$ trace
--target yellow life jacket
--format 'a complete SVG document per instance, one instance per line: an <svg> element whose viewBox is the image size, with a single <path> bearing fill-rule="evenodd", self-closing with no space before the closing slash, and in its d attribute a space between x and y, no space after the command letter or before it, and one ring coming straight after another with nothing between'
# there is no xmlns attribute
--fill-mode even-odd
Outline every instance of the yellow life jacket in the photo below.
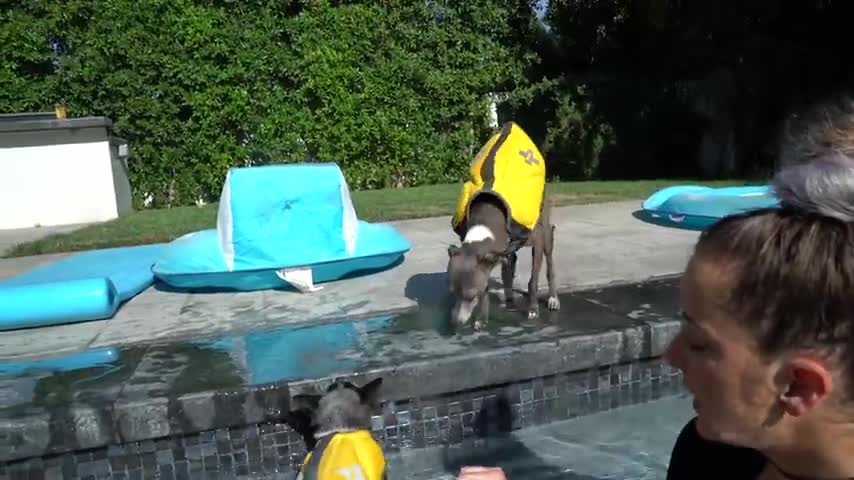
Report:
<svg viewBox="0 0 854 480"><path fill-rule="evenodd" d="M462 238L466 229L466 222L471 202L479 194L494 194L505 206L508 213L508 231L513 244L524 244L537 224L542 210L545 188L546 167L544 159L536 145L518 124L508 121L482 147L470 165L470 177L463 185L452 221L452 228Z"/></svg>
<svg viewBox="0 0 854 480"><path fill-rule="evenodd" d="M314 449L307 456L296 480L383 480L385 476L385 459L381 447L368 430L333 433L320 439Z"/></svg>

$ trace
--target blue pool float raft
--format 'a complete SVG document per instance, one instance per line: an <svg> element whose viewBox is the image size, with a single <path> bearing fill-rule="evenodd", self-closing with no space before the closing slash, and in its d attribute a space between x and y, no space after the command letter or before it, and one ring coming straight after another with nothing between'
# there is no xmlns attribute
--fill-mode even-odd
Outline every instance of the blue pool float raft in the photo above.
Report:
<svg viewBox="0 0 854 480"><path fill-rule="evenodd" d="M680 185L661 189L642 202L640 219L649 223L667 227L699 231L707 229L725 216L753 210L779 207L779 201L769 186L746 186L715 188L697 185Z"/></svg>
<svg viewBox="0 0 854 480"><path fill-rule="evenodd" d="M166 244L114 248L82 252L0 281L0 331L112 318L124 303L159 281L175 289L189 291L213 289L238 290L256 290L294 287L305 293L322 288L314 284L341 279L349 274L386 269L399 262L411 247L409 241L390 225L367 223L357 218L343 174L335 163L312 163L235 168L229 170L221 195L216 228L191 233Z"/></svg>
<svg viewBox="0 0 854 480"><path fill-rule="evenodd" d="M352 273L387 268L398 262L411 247L410 242L390 225L369 223L358 219L352 204L347 183L339 167L332 163L312 163L239 168L229 170L221 195L216 228L191 233L175 240L163 249L153 268L156 278L177 289L218 289L244 291L294 287L304 293L320 289L314 284L336 280Z"/></svg>
<svg viewBox="0 0 854 480"><path fill-rule="evenodd" d="M137 295L150 286L154 280L151 267L163 247L162 244L102 249L74 254L55 262L42 265L20 274L0 281L0 331L54 325L109 318L113 316L123 303Z"/></svg>

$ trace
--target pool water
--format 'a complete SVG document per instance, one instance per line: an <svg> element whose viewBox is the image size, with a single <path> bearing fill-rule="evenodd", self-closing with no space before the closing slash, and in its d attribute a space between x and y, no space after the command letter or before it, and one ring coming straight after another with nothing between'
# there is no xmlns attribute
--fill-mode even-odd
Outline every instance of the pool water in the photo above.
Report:
<svg viewBox="0 0 854 480"><path fill-rule="evenodd" d="M453 447L438 447L408 451L388 457L389 479L443 480L454 479L462 465L501 466L510 480L558 479L569 480L595 480L602 479L643 480L664 479L673 445L680 431L693 416L690 397L679 395L559 422L518 430L504 437L480 439L463 446Z"/></svg>

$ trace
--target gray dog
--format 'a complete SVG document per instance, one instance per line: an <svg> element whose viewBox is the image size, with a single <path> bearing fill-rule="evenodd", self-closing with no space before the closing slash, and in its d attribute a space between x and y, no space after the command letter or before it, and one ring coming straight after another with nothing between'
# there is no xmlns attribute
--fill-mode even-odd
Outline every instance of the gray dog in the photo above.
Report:
<svg viewBox="0 0 854 480"><path fill-rule="evenodd" d="M553 260L554 228L550 221L550 205L545 200L536 226L524 245L511 245L506 211L502 202L491 195L478 195L472 200L464 228L459 233L463 245L448 247L449 259L447 268L450 290L455 299L451 317L459 324L467 324L478 308L483 318L487 318L489 309L488 286L491 273L498 262L502 261L502 279L506 304L512 304L514 282L518 249L528 246L532 248L532 269L528 287L528 318L538 318L539 306L537 298L539 278L544 256L546 261L549 292L547 305L550 310L559 310L560 304L557 294ZM480 327L480 320L476 320L475 327Z"/></svg>
<svg viewBox="0 0 854 480"><path fill-rule="evenodd" d="M292 407L285 419L286 423L303 437L309 453L297 479L318 480L333 478L386 478L385 463L382 448L371 434L371 412L377 406L379 389L383 379L378 378L361 387L346 381L336 380L323 395L313 394L295 395L292 399Z"/></svg>

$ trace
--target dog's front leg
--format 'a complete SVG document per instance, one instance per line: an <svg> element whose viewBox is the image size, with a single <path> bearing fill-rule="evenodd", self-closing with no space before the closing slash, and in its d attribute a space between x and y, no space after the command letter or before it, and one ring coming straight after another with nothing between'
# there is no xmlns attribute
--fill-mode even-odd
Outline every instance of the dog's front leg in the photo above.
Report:
<svg viewBox="0 0 854 480"><path fill-rule="evenodd" d="M544 248L544 253L546 260L547 278L549 289L549 295L547 303L547 307L551 310L560 310L560 302L557 293L557 288L554 269L553 255L554 235L555 226L551 225L548 229L545 237Z"/></svg>
<svg viewBox="0 0 854 480"><path fill-rule="evenodd" d="M490 307L490 303L488 289L482 295L477 303L480 305L480 312L476 316L474 324L474 329L479 330L484 327L488 320Z"/></svg>
<svg viewBox="0 0 854 480"><path fill-rule="evenodd" d="M515 276L515 271L517 259L517 256L515 252L510 252L502 261L502 279L504 291L504 297L505 305L510 309L513 305L513 284Z"/></svg>
<svg viewBox="0 0 854 480"><path fill-rule="evenodd" d="M539 317L538 290L538 283L543 260L543 245L541 241L535 241L532 246L532 264L531 275L528 286L528 318L533 319Z"/></svg>

